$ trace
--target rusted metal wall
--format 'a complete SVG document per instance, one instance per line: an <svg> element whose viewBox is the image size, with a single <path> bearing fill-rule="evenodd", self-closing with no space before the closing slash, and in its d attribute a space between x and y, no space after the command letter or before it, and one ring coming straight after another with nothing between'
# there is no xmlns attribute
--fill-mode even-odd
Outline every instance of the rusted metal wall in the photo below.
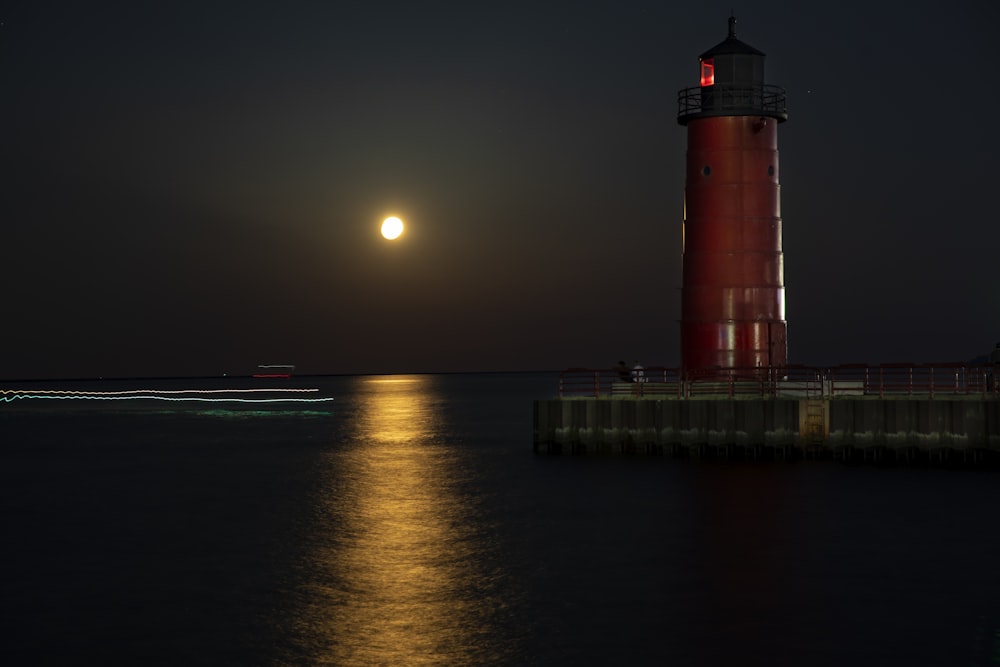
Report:
<svg viewBox="0 0 1000 667"><path fill-rule="evenodd" d="M787 330L785 307L777 129L778 122L772 118L746 115L698 118L689 122L685 203L681 337L683 367L687 369L718 367L779 367L787 365Z"/></svg>

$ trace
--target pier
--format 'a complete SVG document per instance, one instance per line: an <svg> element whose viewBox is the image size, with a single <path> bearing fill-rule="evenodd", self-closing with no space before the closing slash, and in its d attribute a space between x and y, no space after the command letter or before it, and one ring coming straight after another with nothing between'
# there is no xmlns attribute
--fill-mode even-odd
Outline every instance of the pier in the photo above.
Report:
<svg viewBox="0 0 1000 667"><path fill-rule="evenodd" d="M873 366L857 364L824 369L801 367L778 369L717 369L683 376L675 369L645 368L643 382L623 382L613 370L572 369L560 374L558 397L534 401L534 451L539 454L641 455L759 460L786 460L806 458L832 458L848 462L974 464L1000 462L1000 398L989 367L954 364L898 364Z"/></svg>

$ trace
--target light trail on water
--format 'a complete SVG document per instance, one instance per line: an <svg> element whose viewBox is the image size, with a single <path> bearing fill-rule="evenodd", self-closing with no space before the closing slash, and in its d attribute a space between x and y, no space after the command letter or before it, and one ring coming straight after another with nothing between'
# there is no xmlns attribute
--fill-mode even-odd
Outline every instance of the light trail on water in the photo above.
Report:
<svg viewBox="0 0 1000 667"><path fill-rule="evenodd" d="M51 400L151 400L184 402L230 403L234 402L259 404L274 403L316 403L333 401L334 397L301 397L287 396L263 398L251 397L246 398L235 395L256 393L279 394L294 394L319 392L316 388L296 389L264 389L164 390L142 389L114 391L40 390L0 390L0 401L8 403L18 400L46 399ZM223 397L206 396L206 395L227 394Z"/></svg>

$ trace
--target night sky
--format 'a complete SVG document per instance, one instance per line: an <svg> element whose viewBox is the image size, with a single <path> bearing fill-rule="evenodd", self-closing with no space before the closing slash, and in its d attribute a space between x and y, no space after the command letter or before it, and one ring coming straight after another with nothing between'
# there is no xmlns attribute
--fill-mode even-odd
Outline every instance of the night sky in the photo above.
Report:
<svg viewBox="0 0 1000 667"><path fill-rule="evenodd" d="M678 89L698 85L698 55L726 38L729 10L736 11L738 38L767 53L767 82L787 89L789 120L779 130L790 363L964 361L989 352L1000 338L1000 135L996 37L1000 9L988 2L843 2L827 7L784 0L741 4L640 2L366 3L284 2L69 3L9 2L0 17L0 95L4 296L0 379L248 374L260 363L292 363L304 374L537 370L610 366L620 359L656 366L678 366L685 129L676 123ZM383 218L395 214L408 225L401 240L387 243L377 232Z"/></svg>

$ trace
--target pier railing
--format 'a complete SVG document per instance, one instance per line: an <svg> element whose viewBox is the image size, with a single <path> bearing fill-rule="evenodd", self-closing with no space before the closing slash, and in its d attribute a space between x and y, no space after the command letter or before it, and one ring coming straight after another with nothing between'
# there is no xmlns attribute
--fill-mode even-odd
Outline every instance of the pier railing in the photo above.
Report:
<svg viewBox="0 0 1000 667"><path fill-rule="evenodd" d="M933 363L929 364L896 363L878 365L856 364L846 364L827 369L830 397L857 396L889 397L910 396L924 398L947 397L968 395L981 396L999 396L992 367L987 365L969 365L958 363Z"/></svg>
<svg viewBox="0 0 1000 667"><path fill-rule="evenodd" d="M638 369L599 369L571 368L559 374L559 397L634 398L761 398L766 397L824 399L868 397L873 398L951 398L967 396L1000 398L1000 380L992 366L945 362L939 363L847 364L825 368L802 366L775 368L714 368L683 371L677 368L649 367Z"/></svg>

